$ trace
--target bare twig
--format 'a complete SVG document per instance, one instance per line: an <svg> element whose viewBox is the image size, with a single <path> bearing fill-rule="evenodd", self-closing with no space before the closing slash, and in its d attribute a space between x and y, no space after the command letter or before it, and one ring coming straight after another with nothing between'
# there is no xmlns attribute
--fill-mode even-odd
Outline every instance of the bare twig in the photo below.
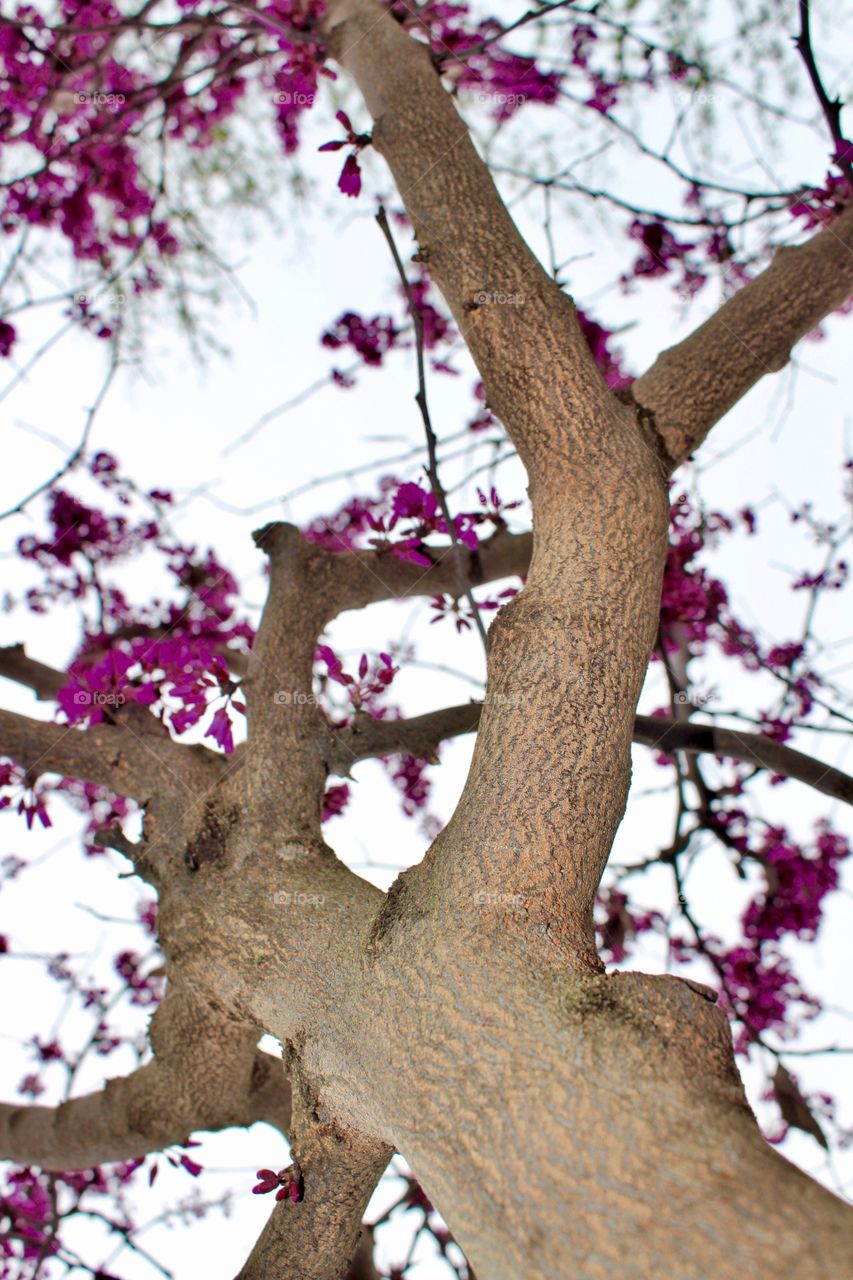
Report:
<svg viewBox="0 0 853 1280"><path fill-rule="evenodd" d="M805 66L835 146L834 162L843 174L853 193L853 148L844 137L841 125L841 114L844 104L840 98L830 98L824 85L816 60L812 43L809 0L799 0L800 30L794 42ZM846 145L847 154L843 153Z"/></svg>

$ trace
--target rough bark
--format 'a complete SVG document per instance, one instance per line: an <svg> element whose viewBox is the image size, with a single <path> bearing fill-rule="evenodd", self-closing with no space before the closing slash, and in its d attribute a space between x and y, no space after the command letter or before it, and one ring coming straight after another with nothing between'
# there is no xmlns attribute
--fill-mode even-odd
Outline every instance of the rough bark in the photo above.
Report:
<svg viewBox="0 0 853 1280"><path fill-rule="evenodd" d="M113 1079L100 1091L66 1101L56 1107L0 1104L0 1158L59 1171L86 1168L105 1162L137 1158L175 1144L183 1144L194 1131L248 1126L262 1120L288 1134L291 1120L291 1089L281 1060L257 1049L257 1033L252 1026L238 1024L187 994L171 988L153 1018L150 1033L155 1059L126 1077Z"/></svg>
<svg viewBox="0 0 853 1280"><path fill-rule="evenodd" d="M269 1280L272 1276L297 1277L301 1280L342 1280L352 1259L356 1265L358 1251L362 1251L362 1218L375 1185L393 1153L389 1147L341 1129L333 1119L323 1115L323 1105L304 1076L295 1058L292 1153L302 1195L296 1203L287 1197L278 1202L237 1280Z"/></svg>
<svg viewBox="0 0 853 1280"><path fill-rule="evenodd" d="M793 346L853 294L853 204L824 229L800 245L780 248L765 271L731 298L682 342L662 352L648 371L631 385L631 396L658 432L675 467L696 451L712 427L764 376L782 370L789 360Z"/></svg>

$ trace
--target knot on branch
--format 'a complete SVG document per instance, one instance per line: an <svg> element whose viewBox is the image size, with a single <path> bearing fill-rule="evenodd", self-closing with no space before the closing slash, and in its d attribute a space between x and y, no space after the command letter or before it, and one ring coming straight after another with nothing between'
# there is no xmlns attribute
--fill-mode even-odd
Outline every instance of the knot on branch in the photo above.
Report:
<svg viewBox="0 0 853 1280"><path fill-rule="evenodd" d="M190 870L195 871L204 863L222 863L225 858L229 834L237 824L240 814L235 804L224 808L211 799L207 801L201 823L187 844L185 854L185 863Z"/></svg>
<svg viewBox="0 0 853 1280"><path fill-rule="evenodd" d="M257 530L253 531L252 536L255 545L272 559L284 555L291 554L305 541L299 529L291 523L280 521L269 523Z"/></svg>
<svg viewBox="0 0 853 1280"><path fill-rule="evenodd" d="M702 1079L707 1090L708 1079L715 1079L721 1090L746 1105L745 1094L732 1057L730 1026L725 1013L716 1002L716 993L704 984L670 975L655 975L621 971L599 976L568 975L561 983L559 998L562 1011L582 1027L595 1023L617 1031L629 1024L635 1033L629 1042L635 1047L639 1071L660 1072L661 1054L667 1058L667 1069L677 1070L686 1082ZM622 1036L619 1043L628 1043Z"/></svg>

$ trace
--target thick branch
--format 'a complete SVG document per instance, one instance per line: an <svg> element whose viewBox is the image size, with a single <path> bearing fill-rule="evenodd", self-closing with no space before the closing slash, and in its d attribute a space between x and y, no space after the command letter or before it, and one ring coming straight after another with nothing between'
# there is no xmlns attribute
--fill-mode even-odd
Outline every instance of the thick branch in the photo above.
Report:
<svg viewBox="0 0 853 1280"><path fill-rule="evenodd" d="M482 703L470 702L402 720L375 720L366 715L358 715L349 727L334 732L324 753L329 772L346 777L352 766L360 760L389 755L401 752L420 758L431 757L441 741L476 731L480 723Z"/></svg>
<svg viewBox="0 0 853 1280"><path fill-rule="evenodd" d="M436 561L430 568L399 558L389 550L330 553L335 583L335 600L338 613L380 601L441 594L458 595L461 584L473 587L512 576L526 574L531 559L533 538L530 532L512 534L503 529L473 551L463 546L435 548Z"/></svg>
<svg viewBox="0 0 853 1280"><path fill-rule="evenodd" d="M677 723L661 717L637 716L635 722L634 741L667 752L682 750L696 754L707 753L749 763L804 783L826 795L853 805L853 777L823 762L760 734L689 722Z"/></svg>
<svg viewBox="0 0 853 1280"><path fill-rule="evenodd" d="M711 754L744 762L802 782L835 799L853 805L853 777L823 762L760 734L692 722L677 722L661 717L635 716L633 742L665 752L680 750L695 754ZM402 752L419 757L431 756L441 741L473 732L478 728L483 704L471 702L396 721L373 720L368 717L357 717L352 725L334 733L326 752L326 761L331 772L346 776L354 763L362 759Z"/></svg>
<svg viewBox="0 0 853 1280"><path fill-rule="evenodd" d="M165 1064L155 1060L126 1077L109 1081L103 1089L53 1107L0 1104L0 1157L21 1164L62 1171L141 1157L175 1144L184 1144L192 1132L247 1126L263 1120L287 1134L290 1116L290 1089L281 1060L259 1050L243 1054L238 1061L218 1062L213 1053L202 1071L191 1071L190 1064Z"/></svg>
<svg viewBox="0 0 853 1280"><path fill-rule="evenodd" d="M59 690L68 680L67 675L47 665L29 657L20 643L0 648L0 675L33 690L39 700L53 700Z"/></svg>
<svg viewBox="0 0 853 1280"><path fill-rule="evenodd" d="M297 1280L341 1280L345 1277L376 1277L369 1234L362 1234L362 1217L377 1182L388 1162L388 1155L377 1161L367 1152L342 1148L334 1154L318 1155L310 1163L300 1164L304 1182L304 1199L297 1205L285 1199L276 1204L237 1280L271 1280L275 1277Z"/></svg>
<svg viewBox="0 0 853 1280"><path fill-rule="evenodd" d="M393 1152L383 1143L340 1128L332 1121L320 1118L323 1110L320 1100L307 1086L296 1063L290 1063L294 1083L292 1153L294 1159L293 1176L300 1181L301 1197L297 1202L286 1197L277 1203L237 1280L268 1280L272 1277L297 1277L301 1280L343 1280L358 1252L363 1255L362 1220L368 1201Z"/></svg>
<svg viewBox="0 0 853 1280"><path fill-rule="evenodd" d="M572 302L547 274L521 237L434 66L428 48L410 37L375 0L331 0L324 20L331 53L355 80L374 123L373 144L389 165L417 236L420 256L445 297L482 376L488 400L509 431L533 479L552 456L555 437L577 435L591 443L600 425L612 416L611 397L583 337Z"/></svg>
<svg viewBox="0 0 853 1280"><path fill-rule="evenodd" d="M788 362L793 345L853 294L853 204L834 221L800 246L779 248L767 269L727 301L714 315L679 344L662 352L650 369L632 384L631 396L651 419L674 465L680 464L694 452L717 421L766 374L780 371Z"/></svg>
<svg viewBox="0 0 853 1280"><path fill-rule="evenodd" d="M241 780L244 798L243 835L262 840L274 829L280 839L294 839L322 845L320 822L325 776L320 756L308 746L322 728L322 714L313 697L313 662L319 636L329 617L334 616L332 555L308 542L295 526L283 522L267 525L254 535L256 543L269 557L270 575L268 595L250 659L247 679L250 740Z"/></svg>
<svg viewBox="0 0 853 1280"><path fill-rule="evenodd" d="M107 786L118 793L126 795L138 794L138 778L132 762L133 740L114 726L97 725L85 731L66 725L36 720L5 710L0 710L0 751L22 765L34 776L47 772L53 772Z"/></svg>
<svg viewBox="0 0 853 1280"><path fill-rule="evenodd" d="M291 1090L281 1059L257 1050L257 1027L230 1017L199 994L171 968L165 997L153 1016L149 1032L154 1059L126 1077L108 1081L102 1090L52 1107L3 1105L0 1109L0 1157L49 1169L65 1170L142 1156L186 1140L193 1131L250 1125L261 1119L287 1132L291 1115Z"/></svg>
<svg viewBox="0 0 853 1280"><path fill-rule="evenodd" d="M428 55L374 0L333 0L326 13L331 52L356 81L374 122L373 143L388 162L415 229L422 259L443 292L482 375L488 401L508 430L529 476L536 542L524 591L497 615L490 632L487 701L468 781L453 819L421 864L405 875L411 888L444 878L443 893L429 898L445 914L459 916L465 903L484 893L495 909L477 916L479 930L504 932L506 894L531 902L524 931L527 949L541 948L551 962L598 969L592 918L594 896L627 795L633 714L654 637L666 532L666 499L658 447L644 423L608 390L590 354L571 301L541 267L517 231ZM409 897L415 923L417 891ZM395 909L391 901L382 929Z"/></svg>
<svg viewBox="0 0 853 1280"><path fill-rule="evenodd" d="M103 785L121 795L130 796L143 803L152 794L186 793L210 784L220 765L212 753L203 748L182 746L172 741L167 732L147 712L133 718L134 728L128 722L113 724L100 723L84 730L71 726L38 720L0 709L0 753L25 767L33 777L50 772Z"/></svg>

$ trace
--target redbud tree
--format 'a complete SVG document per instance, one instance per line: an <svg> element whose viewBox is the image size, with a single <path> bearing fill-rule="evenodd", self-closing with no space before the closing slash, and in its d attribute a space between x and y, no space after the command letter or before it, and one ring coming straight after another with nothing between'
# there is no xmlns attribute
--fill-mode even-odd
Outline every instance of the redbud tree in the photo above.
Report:
<svg viewBox="0 0 853 1280"><path fill-rule="evenodd" d="M0 1104L0 1275L15 1280L172 1274L143 1234L161 1168L196 1189L158 1221L201 1219L220 1203L206 1185L202 1135L266 1122L289 1142L289 1164L272 1168L257 1129L257 1175L242 1180L272 1211L258 1238L242 1241L242 1280L443 1276L503 1278L842 1276L853 1266L853 1224L831 1161L850 1138L824 1068L848 1053L809 963L845 874L853 783L839 757L853 714L832 623L847 588L853 497L849 456L813 480L821 496L788 506L756 484L749 504L704 499L711 433L757 384L784 376L805 340L840 334L853 292L853 145L844 137L849 68L808 3L720 5L538 1L499 13L460 0L40 0L9 3L0 19L1 341L7 395L38 381L51 348L84 337L103 358L104 375L73 453L4 515L21 591L9 591L0 672L18 710L0 710L0 802L17 851L1 862L6 883L51 876L26 843L76 812L78 878L119 877L136 905L107 958L29 945L26 919L7 918L0 962L17 989L35 970L61 997L61 1019L34 1019L14 1100ZM416 444L399 458L359 445L339 504L313 490L304 520L271 519L253 534L265 601L236 580L210 521L197 540L184 538L166 457L155 488L127 473L120 440L98 440L99 414L162 325L176 318L198 353L214 351L233 224L278 215L280 171L321 241L355 211L385 254L384 307L365 306L355 263L316 338L339 413L368 413L383 373L409 377ZM414 822L423 853L382 889L334 851L369 769L392 784L374 796ZM755 555L773 565L779 509L799 541L780 616L746 616L721 566ZM438 691L439 655L477 651L475 695L413 715L404 704L407 672ZM457 738L475 742L453 811L438 815L433 790ZM396 634L346 647L338 623L394 601ZM800 395L794 403L805 470L812 438L829 430ZM653 814L610 856L625 810ZM660 351L661 314L675 305L680 338ZM194 1273L219 1274L200 1227ZM811 1167L830 1152L814 1179L778 1151L781 1143ZM653 811L630 779L634 768L659 798ZM723 911L707 907L707 886L722 886ZM318 432L314 478L329 468Z"/></svg>

